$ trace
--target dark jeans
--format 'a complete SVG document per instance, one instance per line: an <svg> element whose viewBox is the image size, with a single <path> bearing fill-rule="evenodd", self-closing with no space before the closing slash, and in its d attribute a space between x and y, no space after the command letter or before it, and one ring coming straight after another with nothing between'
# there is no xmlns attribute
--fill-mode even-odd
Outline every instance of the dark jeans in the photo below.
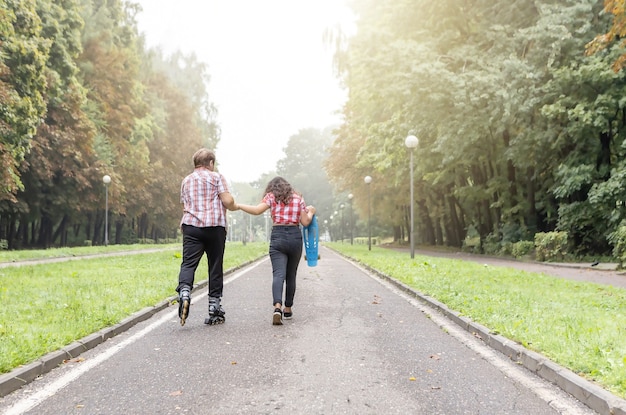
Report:
<svg viewBox="0 0 626 415"><path fill-rule="evenodd" d="M193 287L195 272L204 253L207 253L208 267L208 274L209 296L221 298L223 287L223 260L226 238L226 229L220 226L214 227L207 227L201 228L188 225L182 225L183 239L183 258L179 275L179 283L176 291L179 293L181 288L185 285Z"/></svg>
<svg viewBox="0 0 626 415"><path fill-rule="evenodd" d="M279 303L289 307L293 306L293 301L296 289L296 276L299 263L302 255L303 243L301 231L299 226L274 226L272 229L269 252L273 270L273 281L272 286L273 304ZM283 286L285 286L285 300L283 304Z"/></svg>

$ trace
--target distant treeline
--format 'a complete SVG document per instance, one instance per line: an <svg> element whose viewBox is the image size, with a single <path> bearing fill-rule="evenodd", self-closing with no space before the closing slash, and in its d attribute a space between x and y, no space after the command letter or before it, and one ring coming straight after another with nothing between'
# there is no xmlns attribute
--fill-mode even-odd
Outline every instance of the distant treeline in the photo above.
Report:
<svg viewBox="0 0 626 415"><path fill-rule="evenodd" d="M370 175L373 224L392 230L397 240L406 240L409 227L409 151L404 140L411 133L420 139L414 151L416 239L420 243L461 246L478 237L482 251L497 252L518 241L532 241L537 233L555 231L568 235L568 252L582 254L621 254L626 241L624 222L626 215L626 78L615 62L624 62L622 46L602 35L603 49L587 54L593 38L609 32L619 40L620 25L611 28L613 15L602 10L605 2L594 0L499 0L449 1L413 0L394 1L356 0L351 3L358 17L356 35L346 39L337 31L327 38L336 43L336 66L350 94L344 109L345 122L338 131L327 165L330 176L343 190L353 192L361 213L367 212L368 189L362 178ZM624 2L608 1L608 10L624 18Z"/></svg>
<svg viewBox="0 0 626 415"><path fill-rule="evenodd" d="M3 0L0 4L0 193L0 240L10 249L65 245L102 244L104 240L105 192L103 177L109 174L108 198L110 243L132 243L140 239L174 237L180 218L179 190L181 179L192 169L191 156L201 145L214 149L219 139L219 129L215 122L215 109L207 95L207 68L194 57L177 53L166 57L158 50L148 50L138 32L135 17L140 11L139 6L119 0Z"/></svg>

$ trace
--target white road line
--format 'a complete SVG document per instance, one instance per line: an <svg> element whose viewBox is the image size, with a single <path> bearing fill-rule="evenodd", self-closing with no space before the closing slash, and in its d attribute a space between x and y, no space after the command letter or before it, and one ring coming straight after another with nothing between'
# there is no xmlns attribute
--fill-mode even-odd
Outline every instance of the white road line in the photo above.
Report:
<svg viewBox="0 0 626 415"><path fill-rule="evenodd" d="M425 314L436 324L467 347L482 357L508 377L514 380L534 393L560 414L569 415L591 415L597 413L581 403L577 405L574 398L569 396L566 392L558 393L551 389L547 381L541 380L525 370L515 365L498 352L480 342L456 324L432 308L401 290L391 283L377 276L353 261L341 256L345 260L388 289L406 300Z"/></svg>
<svg viewBox="0 0 626 415"><path fill-rule="evenodd" d="M83 362L55 381L37 392L21 400L5 411L2 415L20 415L34 408L52 396L67 385L98 365L104 362L126 347L132 344L163 324L167 322L171 321L172 317L178 313L178 309L166 313L160 318L135 334L92 358ZM268 260L264 259L236 273L232 276L225 279L224 284L228 284ZM192 303L202 298L202 296L195 296Z"/></svg>

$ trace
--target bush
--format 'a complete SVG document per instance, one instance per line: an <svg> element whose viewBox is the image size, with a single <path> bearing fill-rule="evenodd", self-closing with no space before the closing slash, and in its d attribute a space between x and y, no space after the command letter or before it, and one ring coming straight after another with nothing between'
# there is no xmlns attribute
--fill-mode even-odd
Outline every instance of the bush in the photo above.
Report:
<svg viewBox="0 0 626 415"><path fill-rule="evenodd" d="M481 245L480 236L478 232L474 226L469 226L467 230L466 236L463 242L462 251L464 252L480 254L481 252Z"/></svg>
<svg viewBox="0 0 626 415"><path fill-rule="evenodd" d="M619 262L619 268L622 269L624 262L626 262L626 225L622 225L617 228L615 232L611 233L608 237L609 242L613 245L613 255Z"/></svg>
<svg viewBox="0 0 626 415"><path fill-rule="evenodd" d="M511 255L516 258L521 258L526 256L530 256L533 254L535 247L535 243L532 241L520 241L515 243L511 244Z"/></svg>
<svg viewBox="0 0 626 415"><path fill-rule="evenodd" d="M369 241L368 237L354 237L353 239L353 243L356 244L364 245L368 245ZM372 246L381 244L380 243L379 238L377 237L372 236L371 241ZM343 241L343 243L347 243L350 244L350 240L348 239ZM337 240L333 242L342 242L341 240Z"/></svg>
<svg viewBox="0 0 626 415"><path fill-rule="evenodd" d="M499 254L503 256L514 256L513 252L513 248L515 243L511 242L502 242L501 247ZM533 247L534 249L534 245L533 243Z"/></svg>
<svg viewBox="0 0 626 415"><path fill-rule="evenodd" d="M553 232L539 233L535 234L534 242L535 246L535 252L537 260L542 261L546 261L563 260L567 254L568 250L568 232L560 231L562 232Z"/></svg>
<svg viewBox="0 0 626 415"><path fill-rule="evenodd" d="M487 235L483 244L483 248L484 254L491 255L495 255L500 254L501 248L502 248L501 243L501 239L497 231L496 233L491 233Z"/></svg>

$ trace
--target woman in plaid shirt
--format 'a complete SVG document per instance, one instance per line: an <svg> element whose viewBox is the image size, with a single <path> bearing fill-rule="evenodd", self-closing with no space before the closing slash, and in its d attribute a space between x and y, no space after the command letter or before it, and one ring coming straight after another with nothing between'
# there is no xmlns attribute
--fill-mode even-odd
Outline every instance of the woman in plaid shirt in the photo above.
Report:
<svg viewBox="0 0 626 415"><path fill-rule="evenodd" d="M273 280L272 289L274 310L272 320L273 325L282 325L282 318L291 319L293 302L296 289L296 279L297 269L302 255L303 243L302 236L299 224L305 226L309 225L316 211L313 206L306 206L303 197L293 189L291 185L282 177L276 177L268 183L262 201L256 206L239 204L235 206L249 214L259 215L270 209L273 224L270 241L269 253L273 270ZM283 304L283 287L285 287L285 296Z"/></svg>

